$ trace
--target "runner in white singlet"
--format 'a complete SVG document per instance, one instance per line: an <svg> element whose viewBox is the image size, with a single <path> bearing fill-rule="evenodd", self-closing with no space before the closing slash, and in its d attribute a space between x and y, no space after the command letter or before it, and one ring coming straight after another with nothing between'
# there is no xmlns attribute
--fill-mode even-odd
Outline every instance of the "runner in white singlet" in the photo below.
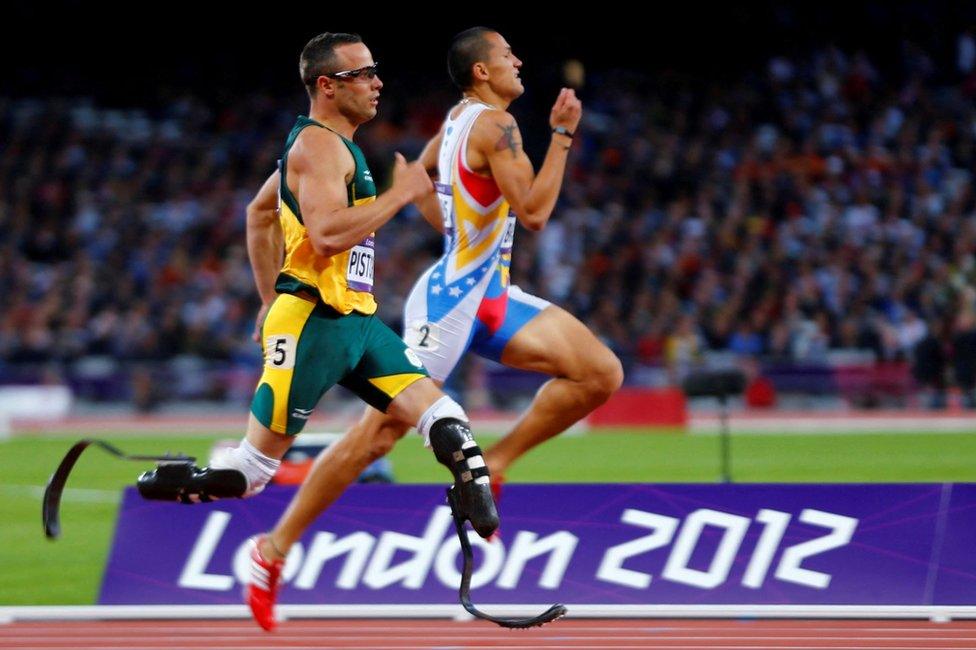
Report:
<svg viewBox="0 0 976 650"><path fill-rule="evenodd" d="M478 101L464 100L456 117L448 116L443 126L438 161L439 181L436 185L446 247L441 258L421 276L411 292L405 307L405 341L417 352L434 379L445 381L467 349L500 362L502 353L513 334L551 303L526 293L510 283L510 269L516 219L494 179L473 173L467 162L468 136L478 117L491 107Z"/></svg>

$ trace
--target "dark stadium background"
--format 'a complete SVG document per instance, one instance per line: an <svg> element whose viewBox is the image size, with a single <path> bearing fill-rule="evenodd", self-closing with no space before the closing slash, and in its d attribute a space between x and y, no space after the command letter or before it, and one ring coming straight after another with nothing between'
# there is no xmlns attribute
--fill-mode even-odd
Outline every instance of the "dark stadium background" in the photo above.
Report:
<svg viewBox="0 0 976 650"><path fill-rule="evenodd" d="M22 100L39 100L53 109L28 128L29 138L52 134L53 146L63 146L67 125L62 117L79 100L97 109L137 109L153 120L162 118L185 96L207 107L210 115L197 125L203 136L239 130L270 141L283 128L259 111L251 121L248 104L269 101L295 114L307 111L307 100L297 78L297 57L306 40L322 31L355 31L362 35L380 64L385 87L372 138L382 144L384 130L415 127L417 112L425 113L427 134L456 96L445 72L445 51L454 32L479 23L499 28L523 60L527 92L512 108L522 128L526 149L538 165L547 142L549 106L563 80L563 64L570 59L584 63L586 83L579 90L586 107L608 109L618 122L627 119L614 104L615 89L633 87L644 100L662 98L667 109L658 126L666 131L683 110L690 114L722 98L715 95L731 85L762 88L773 56L801 63L833 46L851 58L864 51L878 76L875 92L896 93L913 61L921 57L934 64L925 81L928 89L966 85L954 67L957 35L976 25L976 6L969 3L888 2L794 3L768 1L741 3L655 3L641 9L612 5L573 10L563 6L529 8L513 4L455 5L448 3L405 4L390 12L363 2L339 8L324 5L242 7L231 3L176 2L145 5L73 2L7 4L0 12L0 100L7 108ZM261 148L262 162L230 180L239 193L254 191L273 163L273 146ZM764 122L777 123L778 115L771 105L761 105L747 117L746 134ZM389 311L382 316L393 322L404 288L379 289ZM382 186L392 151L366 151ZM598 149L616 145L595 139L576 148L596 161L615 152ZM60 233L73 213L46 212L43 222ZM661 211L672 195L644 196L630 184L637 201L657 201ZM675 177L670 192L678 195L699 180ZM600 317L598 303L592 309L566 305L586 320ZM629 108L637 118L661 106L636 105ZM436 255L439 240L427 232L426 251ZM404 154L417 155L420 139L408 142ZM618 337L620 355L631 355L626 337ZM26 179L13 161L7 178ZM611 321L640 308L626 303ZM527 270L516 254L515 279ZM257 308L253 293L246 311ZM953 314L941 313L947 328ZM41 183L44 178L30 177L25 183ZM675 318L666 333L680 326ZM857 115L863 127L869 116ZM229 240L243 245L242 235ZM393 274L379 266L380 276Z"/></svg>
<svg viewBox="0 0 976 650"><path fill-rule="evenodd" d="M587 83L579 92L584 99L599 93L599 80L608 73L637 72L644 79L682 79L704 84L761 73L771 55L801 55L816 47L835 45L846 51L867 50L882 74L897 67L904 42L913 42L942 62L951 60L958 30L976 24L976 6L963 2L784 2L771 0L735 3L653 3L643 10L615 5L579 9L532 7L517 3L468 4L406 3L395 11L380 11L366 2L340 7L319 5L249 8L226 2L189 2L181 1L139 6L115 2L12 2L4 6L0 23L0 97L92 97L100 107L139 107L150 112L171 98L189 93L219 108L254 92L294 98L296 113L308 109L297 79L297 57L306 40L323 31L349 31L361 34L379 62L387 89L380 116L395 120L408 96L429 94L445 103L455 97L446 74L445 53L453 33L477 24L500 29L523 60L527 93L513 108L525 134L528 151L538 158L544 150L543 134L551 100L564 82L562 65L573 58L584 63Z"/></svg>
<svg viewBox="0 0 976 650"><path fill-rule="evenodd" d="M639 11L614 4L574 11L564 7L532 8L515 3L406 3L396 11L382 11L366 2L340 8L324 4L246 9L235 3L194 3L182 1L135 6L127 3L52 2L15 2L4 5L2 22L3 90L14 95L92 95L109 105L147 105L170 93L189 91L221 103L249 91L296 93L296 59L304 42L321 31L352 31L362 35L382 64L387 83L405 84L418 79L442 83L446 48L453 34L478 23L499 29L522 55L533 93L548 97L547 87L555 84L551 69L569 58L580 58L591 70L628 69L650 72L678 72L705 78L725 78L763 65L770 55L800 53L815 45L835 44L845 49L870 49L883 69L898 60L898 44L906 37L940 58L951 56L957 31L976 20L976 8L965 2L780 2L768 1L733 3L655 3Z"/></svg>

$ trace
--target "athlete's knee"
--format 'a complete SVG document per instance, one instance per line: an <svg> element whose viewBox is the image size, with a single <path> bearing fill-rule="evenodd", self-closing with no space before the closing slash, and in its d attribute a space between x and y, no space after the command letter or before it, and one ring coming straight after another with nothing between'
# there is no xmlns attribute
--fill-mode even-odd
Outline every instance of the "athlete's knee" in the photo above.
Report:
<svg viewBox="0 0 976 650"><path fill-rule="evenodd" d="M606 401L623 384L624 376L622 365L618 357L605 346L596 356L588 369L585 381L589 392L593 398L601 403Z"/></svg>
<svg viewBox="0 0 976 650"><path fill-rule="evenodd" d="M426 446L433 446L432 434L440 430L436 425L450 421L460 423L464 428L468 429L468 418L462 407L447 395L442 395L427 408L420 418L417 424L418 431L423 437Z"/></svg>
<svg viewBox="0 0 976 650"><path fill-rule="evenodd" d="M237 448L220 450L207 467L201 468L188 464L164 463L155 469L140 476L137 482L137 487L144 498L156 500L179 501L185 503L207 502L223 498L246 498L261 492L270 481L280 465L280 460L268 457L250 443L245 438Z"/></svg>
<svg viewBox="0 0 976 650"><path fill-rule="evenodd" d="M467 417L461 406L447 395L440 398L425 411L418 424L418 431L423 435L426 445L431 447L438 461L455 471L462 472L469 470L473 472L468 479L477 474L478 483L489 483L487 468L480 450L471 433Z"/></svg>

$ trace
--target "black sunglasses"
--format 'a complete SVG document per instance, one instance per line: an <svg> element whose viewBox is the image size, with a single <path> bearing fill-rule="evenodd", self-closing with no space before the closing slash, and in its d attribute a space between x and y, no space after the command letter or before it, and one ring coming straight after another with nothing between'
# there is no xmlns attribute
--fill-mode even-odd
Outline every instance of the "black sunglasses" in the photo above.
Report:
<svg viewBox="0 0 976 650"><path fill-rule="evenodd" d="M335 79L354 79L373 80L377 75L378 61L371 65L355 69L326 74L323 75Z"/></svg>

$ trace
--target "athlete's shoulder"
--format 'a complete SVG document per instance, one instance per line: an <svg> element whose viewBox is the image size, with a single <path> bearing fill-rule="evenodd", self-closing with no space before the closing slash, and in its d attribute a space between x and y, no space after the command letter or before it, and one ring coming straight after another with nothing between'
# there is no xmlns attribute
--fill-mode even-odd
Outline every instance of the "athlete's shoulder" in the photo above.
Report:
<svg viewBox="0 0 976 650"><path fill-rule="evenodd" d="M517 150L521 145L521 136L516 120L507 110L491 108L482 112L473 126L471 134L474 146L485 152L513 149Z"/></svg>
<svg viewBox="0 0 976 650"><path fill-rule="evenodd" d="M290 154L290 161L297 167L308 165L315 165L328 162L334 165L336 161L340 161L345 172L355 164L352 154L340 135L326 128L305 128L297 138Z"/></svg>
<svg viewBox="0 0 976 650"><path fill-rule="evenodd" d="M472 128L472 137L490 144L496 142L499 136L508 133L518 133L518 125L513 115L504 109L488 108L478 116Z"/></svg>
<svg viewBox="0 0 976 650"><path fill-rule="evenodd" d="M296 140L296 145L300 144L305 148L309 150L337 150L346 146L342 137L333 130L319 126L306 128L299 134Z"/></svg>
<svg viewBox="0 0 976 650"><path fill-rule="evenodd" d="M513 115L506 110L495 108L487 108L478 115L475 124L476 126L481 125L495 123L517 124Z"/></svg>

